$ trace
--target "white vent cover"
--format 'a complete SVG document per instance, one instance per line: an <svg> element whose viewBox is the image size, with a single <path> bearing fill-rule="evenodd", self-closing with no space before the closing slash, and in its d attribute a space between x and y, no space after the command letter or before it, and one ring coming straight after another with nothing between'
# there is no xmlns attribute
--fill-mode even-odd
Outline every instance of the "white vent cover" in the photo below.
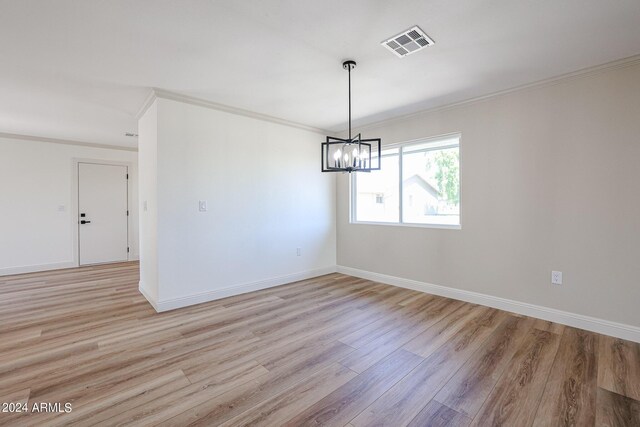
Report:
<svg viewBox="0 0 640 427"><path fill-rule="evenodd" d="M421 30L417 25L380 43L399 57L404 57L434 44L434 41Z"/></svg>

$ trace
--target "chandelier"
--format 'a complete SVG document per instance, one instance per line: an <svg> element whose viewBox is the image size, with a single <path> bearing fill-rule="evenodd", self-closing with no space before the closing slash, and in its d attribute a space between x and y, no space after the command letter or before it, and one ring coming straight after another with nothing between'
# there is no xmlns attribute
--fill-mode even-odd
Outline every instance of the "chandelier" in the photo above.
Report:
<svg viewBox="0 0 640 427"><path fill-rule="evenodd" d="M348 139L344 139L327 136L326 141L322 143L322 172L356 172L358 171L367 172L380 169L380 160L381 138L367 139L361 139L361 133L352 138L351 119L351 72L356 66L356 62L352 60L348 60L342 63L344 69L348 71L349 90L348 105L349 116L348 121Z"/></svg>

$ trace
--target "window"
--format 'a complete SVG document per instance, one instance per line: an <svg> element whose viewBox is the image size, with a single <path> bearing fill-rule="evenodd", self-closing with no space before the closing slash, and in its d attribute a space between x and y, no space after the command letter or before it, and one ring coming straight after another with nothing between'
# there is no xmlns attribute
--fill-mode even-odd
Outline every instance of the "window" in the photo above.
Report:
<svg viewBox="0 0 640 427"><path fill-rule="evenodd" d="M419 225L459 228L460 220L459 135L397 145L383 150L381 154L381 170L368 173L352 173L352 208L351 217L353 222Z"/></svg>

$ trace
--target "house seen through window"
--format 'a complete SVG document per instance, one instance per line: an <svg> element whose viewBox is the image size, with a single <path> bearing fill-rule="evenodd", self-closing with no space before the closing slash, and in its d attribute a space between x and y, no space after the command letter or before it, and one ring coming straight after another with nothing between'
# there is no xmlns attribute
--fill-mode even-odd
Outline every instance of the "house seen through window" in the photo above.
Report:
<svg viewBox="0 0 640 427"><path fill-rule="evenodd" d="M430 225L458 227L460 223L460 182L459 135L391 146L381 151L381 170L368 173L360 173L352 174L352 222L363 222Z"/></svg>

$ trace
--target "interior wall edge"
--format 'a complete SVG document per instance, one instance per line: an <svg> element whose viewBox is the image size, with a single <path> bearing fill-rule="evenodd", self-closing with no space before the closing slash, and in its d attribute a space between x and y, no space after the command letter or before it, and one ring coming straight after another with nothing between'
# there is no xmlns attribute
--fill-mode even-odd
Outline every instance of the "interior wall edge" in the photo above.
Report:
<svg viewBox="0 0 640 427"><path fill-rule="evenodd" d="M146 291L144 282L141 280L138 285L138 289L139 291L145 298L156 311L157 312L159 312L158 305L156 299L151 297L151 295Z"/></svg>
<svg viewBox="0 0 640 427"><path fill-rule="evenodd" d="M640 327L620 323L546 307L503 298L475 292L398 277L339 265L336 272L360 278L408 289L490 307L557 323L602 334L640 343Z"/></svg>

